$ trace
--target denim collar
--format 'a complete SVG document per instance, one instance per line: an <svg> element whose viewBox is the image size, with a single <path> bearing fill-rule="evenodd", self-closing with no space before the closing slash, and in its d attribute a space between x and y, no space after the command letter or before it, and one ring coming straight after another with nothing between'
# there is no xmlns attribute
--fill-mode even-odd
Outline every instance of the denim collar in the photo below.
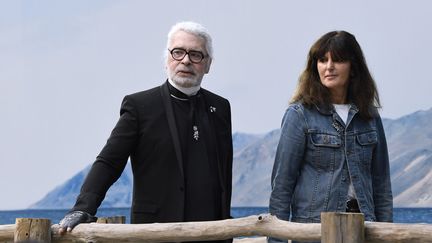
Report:
<svg viewBox="0 0 432 243"><path fill-rule="evenodd" d="M324 115L332 115L336 112L333 106L331 105L318 104L314 104L314 105L319 112ZM354 114L358 112L359 110L355 104L354 103L350 103L350 112L353 111L354 111Z"/></svg>

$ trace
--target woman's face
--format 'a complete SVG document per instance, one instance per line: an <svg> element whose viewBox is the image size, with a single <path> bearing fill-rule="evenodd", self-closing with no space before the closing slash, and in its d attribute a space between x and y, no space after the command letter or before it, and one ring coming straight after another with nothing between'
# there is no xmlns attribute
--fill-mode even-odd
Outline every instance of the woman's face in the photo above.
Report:
<svg viewBox="0 0 432 243"><path fill-rule="evenodd" d="M323 58L319 59L317 63L317 67L320 78L322 84L329 89L332 94L337 96L344 95L346 99L346 94L348 86L350 73L351 65L350 61L333 61L330 52L327 52Z"/></svg>

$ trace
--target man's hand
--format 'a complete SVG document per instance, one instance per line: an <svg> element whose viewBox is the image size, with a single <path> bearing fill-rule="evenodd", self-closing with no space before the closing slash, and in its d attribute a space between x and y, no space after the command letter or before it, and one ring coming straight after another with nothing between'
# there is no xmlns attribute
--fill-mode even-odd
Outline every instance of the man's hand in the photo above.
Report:
<svg viewBox="0 0 432 243"><path fill-rule="evenodd" d="M61 220L59 224L60 228L59 229L59 233L62 234L67 231L70 232L77 225L81 223L87 223L96 222L97 218L97 217L91 215L85 212L81 211L72 211L65 215L65 217Z"/></svg>

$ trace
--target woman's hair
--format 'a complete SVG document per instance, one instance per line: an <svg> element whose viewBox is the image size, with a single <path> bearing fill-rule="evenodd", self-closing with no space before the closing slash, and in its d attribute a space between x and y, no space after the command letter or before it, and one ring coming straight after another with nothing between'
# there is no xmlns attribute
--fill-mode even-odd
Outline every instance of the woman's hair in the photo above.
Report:
<svg viewBox="0 0 432 243"><path fill-rule="evenodd" d="M333 31L324 35L313 44L309 52L306 67L299 78L297 89L292 99L292 103L299 101L308 106L315 105L330 107L332 103L330 91L321 83L317 67L317 62L329 52L334 61L349 61L351 64L348 87L347 98L348 102L353 103L358 107L360 116L366 119L372 118L375 109L380 107L379 97L375 82L370 73L360 46L353 35L345 31Z"/></svg>

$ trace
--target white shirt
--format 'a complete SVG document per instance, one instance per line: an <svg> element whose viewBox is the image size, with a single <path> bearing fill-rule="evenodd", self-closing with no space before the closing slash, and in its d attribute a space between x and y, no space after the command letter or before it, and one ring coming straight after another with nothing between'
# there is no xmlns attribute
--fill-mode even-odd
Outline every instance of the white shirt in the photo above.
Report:
<svg viewBox="0 0 432 243"><path fill-rule="evenodd" d="M349 113L350 105L348 104L333 104L334 107L337 113L342 120L345 124L347 123L348 113Z"/></svg>
<svg viewBox="0 0 432 243"><path fill-rule="evenodd" d="M347 123L348 113L349 113L350 105L348 104L333 104L335 110L339 116L345 124ZM348 198L356 198L356 197L353 185L351 179L350 182L348 192Z"/></svg>

